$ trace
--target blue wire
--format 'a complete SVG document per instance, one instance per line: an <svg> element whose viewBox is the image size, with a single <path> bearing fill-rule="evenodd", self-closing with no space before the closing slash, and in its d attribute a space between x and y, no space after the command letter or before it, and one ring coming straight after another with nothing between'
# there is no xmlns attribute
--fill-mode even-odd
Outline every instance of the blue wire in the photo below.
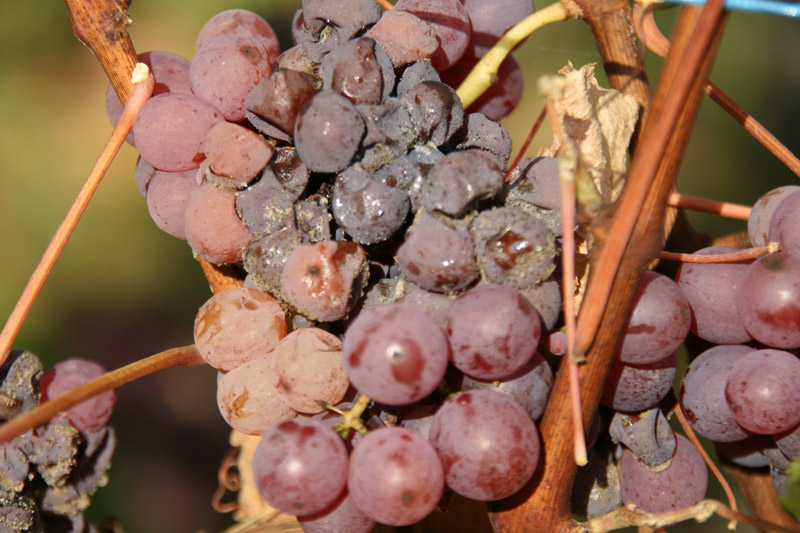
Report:
<svg viewBox="0 0 800 533"><path fill-rule="evenodd" d="M744 11L769 14L793 18L800 18L800 3L781 2L769 0L726 0L725 7L728 10ZM693 5L703 5L706 0L665 0L671 3Z"/></svg>

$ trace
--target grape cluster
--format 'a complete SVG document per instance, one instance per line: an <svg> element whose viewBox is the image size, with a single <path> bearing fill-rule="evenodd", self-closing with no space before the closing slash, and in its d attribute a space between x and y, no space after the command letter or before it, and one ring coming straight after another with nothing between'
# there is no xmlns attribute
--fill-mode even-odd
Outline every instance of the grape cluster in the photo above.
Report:
<svg viewBox="0 0 800 533"><path fill-rule="evenodd" d="M0 456L0 531L22 531L35 532L54 531L91 532L98 531L81 515L95 489L108 483L107 473L116 442L115 431L106 425L113 409L115 393L110 391L71 408L42 426L25 432L2 445ZM106 372L98 364L80 359L69 359L44 372L40 360L30 352L10 352L0 370L1 419L7 420L32 409L40 403L61 395Z"/></svg>
<svg viewBox="0 0 800 533"><path fill-rule="evenodd" d="M554 157L530 158L509 169L511 138L497 120L516 106L522 86L519 68L511 57L500 67L496 86L465 111L454 89L505 30L534 10L529 0L500 3L477 0L399 0L392 10L382 12L375 0L304 0L291 26L295 46L281 53L273 29L255 13L235 9L215 15L201 30L192 62L162 51L140 55L155 75L157 91L138 114L130 140L141 152L135 176L157 226L188 242L195 254L212 263L241 265L247 273L244 287L216 293L198 312L194 332L199 353L219 372L217 399L221 414L236 431L263 436L252 461L255 481L264 500L281 512L298 516L304 531L369 531L376 522L397 526L415 523L433 511L447 489L472 500L493 501L515 494L531 479L539 462L540 443L536 423L544 411L564 342L560 324L561 296L555 274L561 233L559 167ZM680 404L697 433L720 443L720 452L744 464L771 465L779 489L790 459L800 455L800 361L789 350L800 348L800 261L797 254L800 187L780 189L756 203L749 230L754 246L777 240L783 251L752 262L683 265L675 278L645 271L601 399L604 409L588 435L593 446L588 466L580 472L573 497L575 513L592 518L629 502L653 514L686 507L705 497L708 476L701 455L683 436L674 434L661 409L677 378L676 352L690 333L717 345L695 359L682 379ZM326 408L349 409L365 395L372 400L361 424L345 425ZM111 91L106 102L113 120L120 107ZM729 250L715 246L697 253L718 254Z"/></svg>

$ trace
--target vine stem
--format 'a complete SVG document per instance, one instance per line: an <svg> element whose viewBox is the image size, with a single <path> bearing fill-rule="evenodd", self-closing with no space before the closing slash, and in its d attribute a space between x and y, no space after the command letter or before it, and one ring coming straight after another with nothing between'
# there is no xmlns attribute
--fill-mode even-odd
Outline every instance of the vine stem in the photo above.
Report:
<svg viewBox="0 0 800 533"><path fill-rule="evenodd" d="M677 192L673 192L668 199L668 206L690 209L719 215L725 217L742 220L748 220L753 207L737 204L717 201L685 195Z"/></svg>
<svg viewBox="0 0 800 533"><path fill-rule="evenodd" d="M662 251L659 255L660 259L688 263L703 263L707 264L714 263L724 263L741 261L761 257L768 254L777 252L779 248L778 243L772 242L765 246L755 247L724 254L711 255L709 254L691 254Z"/></svg>
<svg viewBox="0 0 800 533"><path fill-rule="evenodd" d="M88 399L155 372L175 366L195 366L205 364L195 345L190 345L167 350L143 359L102 375L64 394L46 402L27 412L16 417L0 426L0 443L9 441L16 436L49 421L56 415Z"/></svg>
<svg viewBox="0 0 800 533"><path fill-rule="evenodd" d="M502 37L475 66L456 91L465 110L497 81L497 72L501 64L512 50L523 40L536 30L548 24L566 20L573 14L560 2L556 2L532 14L508 30Z"/></svg>
<svg viewBox="0 0 800 533"><path fill-rule="evenodd" d="M131 128L136 114L151 94L154 86L154 79L146 64L138 63L133 71L131 82L133 88L120 118L96 163L45 251L10 315L0 335L0 364L3 362L37 297L82 215Z"/></svg>

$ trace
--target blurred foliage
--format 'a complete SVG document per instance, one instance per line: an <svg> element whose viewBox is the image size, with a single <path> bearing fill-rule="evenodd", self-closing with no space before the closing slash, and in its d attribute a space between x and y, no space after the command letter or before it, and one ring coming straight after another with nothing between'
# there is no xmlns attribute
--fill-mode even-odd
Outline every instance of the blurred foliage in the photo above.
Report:
<svg viewBox="0 0 800 533"><path fill-rule="evenodd" d="M105 76L89 51L73 37L64 3L3 0L0 21L0 184L0 247L5 253L0 291L0 314L7 316L46 245L98 155L111 129L104 112ZM135 150L124 146L54 270L16 344L37 353L46 364L78 354L114 368L169 347L192 342L192 323L197 308L211 293L187 245L157 230L133 181ZM218 415L214 397L215 372L207 368L175 369L124 387L119 393L117 411L112 421L120 432L120 443L109 486L97 492L89 516L99 525L107 514L118 518L126 531L217 531L230 522L210 509L209 500L216 483L216 467L227 445L227 427ZM776 134L794 153L800 153L799 108L800 67L798 22L759 15L733 13L711 77ZM681 173L679 187L685 193L750 204L770 188L797 180L719 109L706 100ZM132 37L138 51L166 50L191 58L197 33L207 18L224 9L244 8L259 12L272 23L286 47L290 44L289 25L299 1L209 0L135 0L130 9ZM577 67L600 60L587 27L580 21L569 21L538 30L515 54L524 69L527 87L522 104L503 122L520 143L543 105L535 87L538 76L556 71L570 61ZM714 235L745 229L744 223L705 215L691 215L698 227ZM536 136L529 155L551 142L546 127ZM666 9L657 15L668 35L676 9ZM648 56L651 81L655 81L661 60Z"/></svg>

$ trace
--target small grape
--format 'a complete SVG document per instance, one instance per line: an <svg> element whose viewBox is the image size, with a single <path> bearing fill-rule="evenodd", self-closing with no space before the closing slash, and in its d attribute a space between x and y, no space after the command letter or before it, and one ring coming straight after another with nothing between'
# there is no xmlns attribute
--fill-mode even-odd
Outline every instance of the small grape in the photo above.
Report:
<svg viewBox="0 0 800 533"><path fill-rule="evenodd" d="M106 373L105 368L92 361L77 358L73 358L62 361L43 373L39 381L39 387L42 403L63 395L84 384ZM111 416L116 398L115 390L110 390L89 399L68 409L63 414L75 428L82 432L94 432L106 425Z"/></svg>

